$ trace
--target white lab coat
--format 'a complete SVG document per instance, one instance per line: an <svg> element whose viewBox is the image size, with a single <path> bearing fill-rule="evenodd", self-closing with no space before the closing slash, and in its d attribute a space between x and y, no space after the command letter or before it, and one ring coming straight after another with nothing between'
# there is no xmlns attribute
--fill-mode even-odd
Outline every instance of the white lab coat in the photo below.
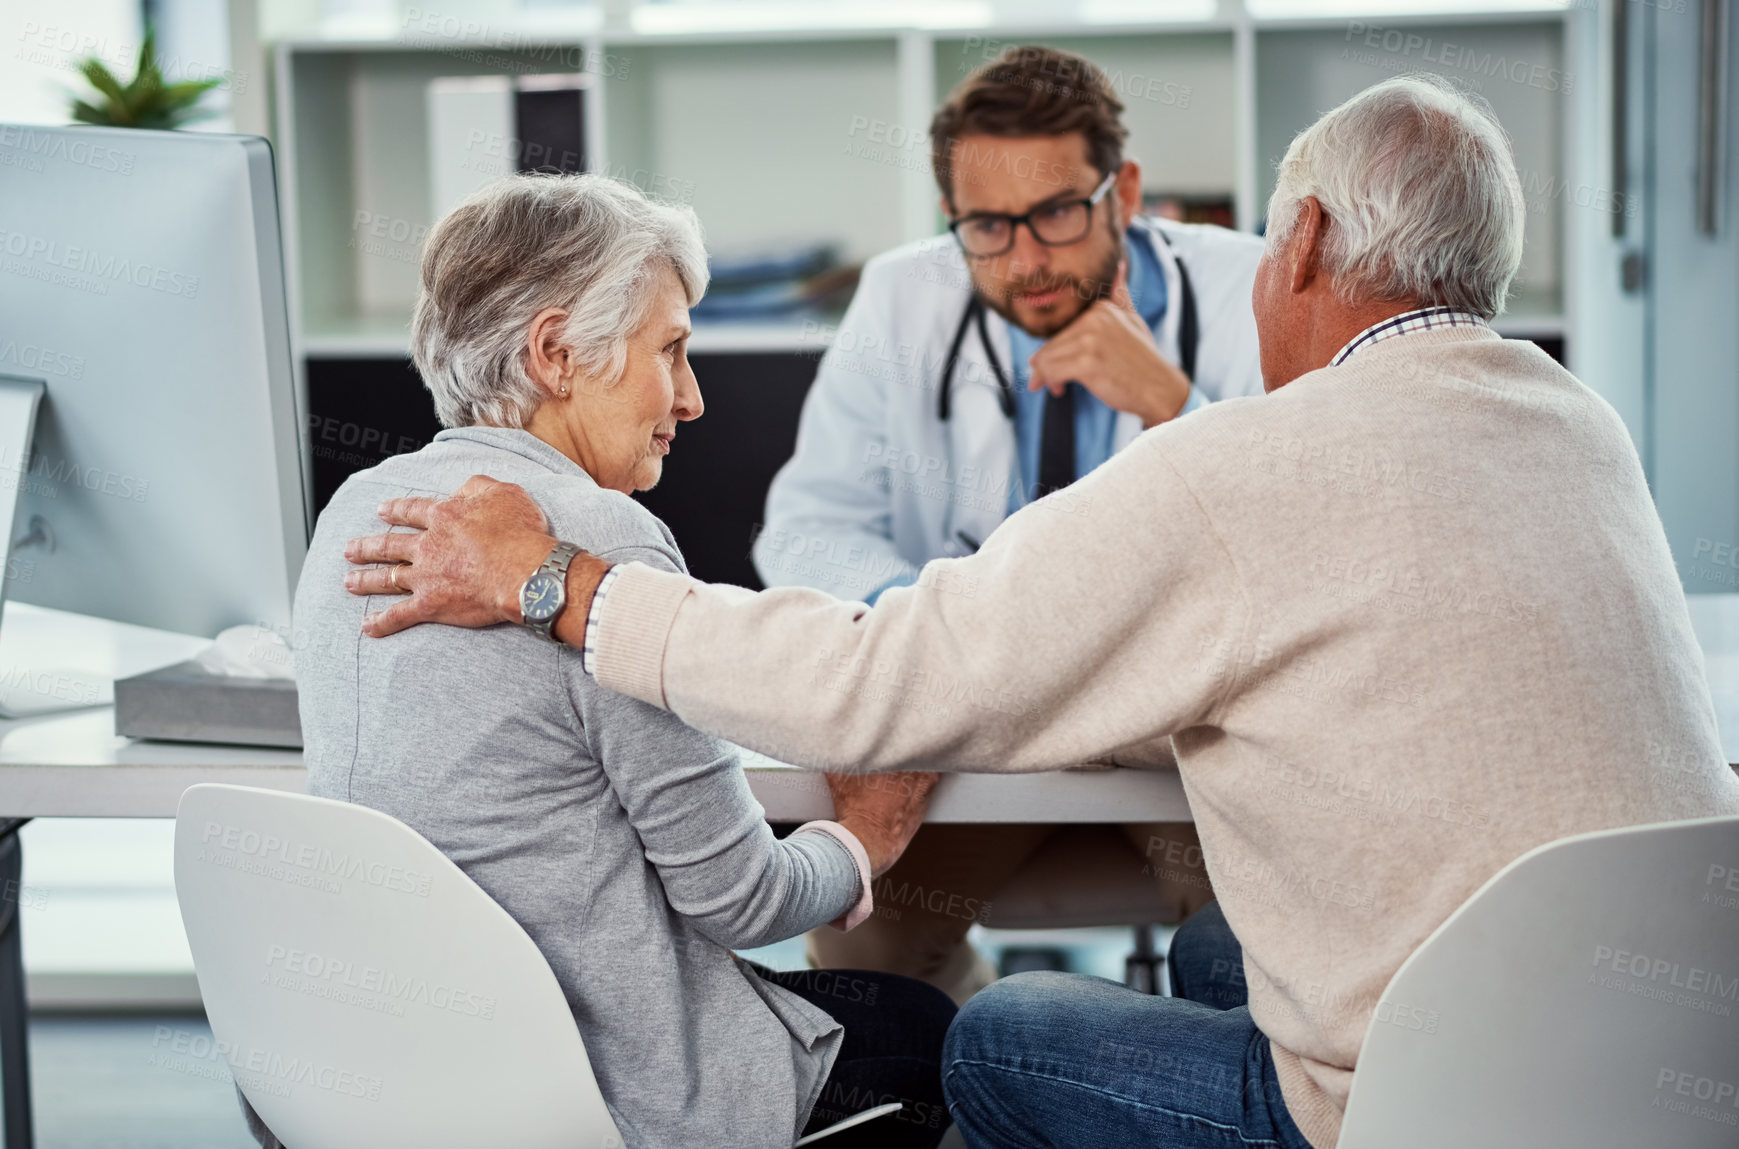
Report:
<svg viewBox="0 0 1739 1149"><path fill-rule="evenodd" d="M754 542L753 559L765 585L809 585L843 598L861 598L898 576L911 576L930 559L966 554L1006 517L1010 485L1019 483L1014 420L1002 413L994 374L975 329L963 339L952 382L950 419L939 418L937 388L971 291L964 259L950 235L900 246L869 261L804 404L795 452L769 489L765 524ZM1163 354L1176 364L1182 296L1176 260L1183 259L1194 291L1199 330L1195 385L1208 401L1263 393L1251 291L1262 240L1222 228L1142 218L1136 223L1158 233L1153 243L1166 277L1169 303L1156 339ZM992 311L986 328L1001 367L1013 381L1007 323ZM1122 412L1115 425L1115 450L1126 446L1142 431L1140 417Z"/></svg>

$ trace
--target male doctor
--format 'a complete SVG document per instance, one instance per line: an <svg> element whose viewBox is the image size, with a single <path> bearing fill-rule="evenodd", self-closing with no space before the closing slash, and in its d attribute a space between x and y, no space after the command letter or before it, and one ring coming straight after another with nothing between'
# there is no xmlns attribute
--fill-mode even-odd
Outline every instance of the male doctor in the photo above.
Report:
<svg viewBox="0 0 1739 1149"><path fill-rule="evenodd" d="M773 482L753 559L767 586L804 585L868 602L911 583L931 559L969 554L1015 509L1088 473L1147 429L1222 398L1263 394L1250 290L1263 242L1222 228L1143 218L1141 168L1123 155L1122 104L1102 71L1082 56L1044 47L1021 47L974 71L950 95L931 121L932 165L952 234L900 247L871 260L805 403L795 453ZM876 891L887 911L851 932L817 931L809 936L811 959L821 966L884 970L928 980L962 1003L996 975L965 939L973 922L996 923L997 890L1043 849L1085 899L1117 865L1159 883L1160 920L1180 920L1212 896L1191 826L926 825ZM1050 502L1064 513L1089 510L1064 497Z"/></svg>

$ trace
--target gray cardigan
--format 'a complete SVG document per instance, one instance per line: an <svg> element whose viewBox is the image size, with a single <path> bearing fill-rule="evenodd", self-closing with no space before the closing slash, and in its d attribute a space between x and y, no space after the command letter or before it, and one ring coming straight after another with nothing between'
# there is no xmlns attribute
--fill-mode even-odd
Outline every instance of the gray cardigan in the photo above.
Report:
<svg viewBox="0 0 1739 1149"><path fill-rule="evenodd" d="M836 1056L843 1029L822 1010L754 976L728 952L788 938L843 914L862 892L854 861L837 839L814 831L775 841L741 771L736 748L692 730L670 714L599 687L582 672L578 652L510 626L471 631L428 624L379 641L361 637L361 618L387 602L353 596L342 585L345 540L384 529L375 509L383 499L410 494L447 494L476 473L518 483L541 505L556 535L614 560L684 570L669 530L633 499L601 488L577 465L523 430L472 428L445 431L420 452L395 457L346 481L320 517L296 596L294 643L311 793L370 806L402 820L433 842L512 915L538 944L567 996L605 1098L629 1147L667 1149L698 1145L760 1149L789 1144L803 1126Z"/></svg>

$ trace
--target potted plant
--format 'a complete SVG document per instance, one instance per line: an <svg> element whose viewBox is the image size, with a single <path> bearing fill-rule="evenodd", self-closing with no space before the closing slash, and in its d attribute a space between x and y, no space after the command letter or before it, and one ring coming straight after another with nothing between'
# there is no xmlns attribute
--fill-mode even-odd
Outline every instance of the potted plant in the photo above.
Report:
<svg viewBox="0 0 1739 1149"><path fill-rule="evenodd" d="M79 63L78 70L97 92L95 102L75 98L71 116L77 122L106 126L172 130L192 120L206 117L214 113L197 107L204 94L223 82L218 78L166 83L156 57L154 29L147 29L139 54L136 75L124 86L99 57L90 57Z"/></svg>

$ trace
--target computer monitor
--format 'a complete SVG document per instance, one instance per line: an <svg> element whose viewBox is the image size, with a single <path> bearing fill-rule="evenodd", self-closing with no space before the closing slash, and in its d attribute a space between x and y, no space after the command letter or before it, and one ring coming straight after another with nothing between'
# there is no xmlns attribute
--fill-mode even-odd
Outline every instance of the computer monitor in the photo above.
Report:
<svg viewBox="0 0 1739 1149"><path fill-rule="evenodd" d="M204 637L239 623L285 629L310 532L301 411L294 383L272 154L264 139L230 135L0 124L0 514L7 579L3 593L19 601ZM39 394L32 435L28 408Z"/></svg>

